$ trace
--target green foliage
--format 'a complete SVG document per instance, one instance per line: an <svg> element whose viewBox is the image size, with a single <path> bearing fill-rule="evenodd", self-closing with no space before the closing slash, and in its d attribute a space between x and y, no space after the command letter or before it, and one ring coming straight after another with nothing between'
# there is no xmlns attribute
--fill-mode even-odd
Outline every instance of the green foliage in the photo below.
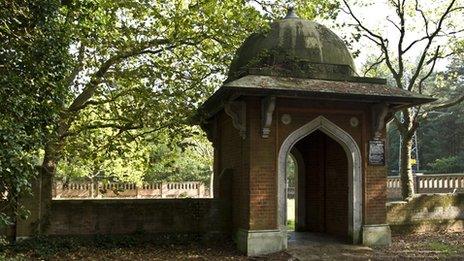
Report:
<svg viewBox="0 0 464 261"><path fill-rule="evenodd" d="M123 141L113 138L111 129L97 129L87 133L82 133L68 138L66 145L62 153L61 160L58 164L56 177L64 179L70 178L75 180L93 178L136 183L140 183L147 167L148 159L148 147L135 141Z"/></svg>
<svg viewBox="0 0 464 261"><path fill-rule="evenodd" d="M28 213L18 204L18 198L29 193L31 183L36 173L40 147L46 142L47 136L55 131L54 125L58 118L58 110L66 102L67 92L62 83L67 73L69 40L66 34L65 28L61 26L60 21L63 17L60 7L60 1L40 0L31 2L17 1L0 1L0 68L0 128L0 227L12 222L16 216L24 216Z"/></svg>
<svg viewBox="0 0 464 261"><path fill-rule="evenodd" d="M67 0L10 1L4 0L0 3L0 91L0 145L0 195L8 197L5 204L0 204L3 224L9 222L6 217L17 216L22 209L16 207L17 199L29 190L36 172L35 166L42 160L43 173L55 175L55 165L62 160L58 167L59 175L70 175L74 177L101 176L134 182L145 178L153 180L191 178L206 180L211 172L206 166L211 164L211 148L191 125L198 124L191 117L197 108L224 80L228 66L237 48L252 31L266 27L267 18L247 2L240 0L171 0L167 1ZM303 1L296 4L303 17L335 11L335 1L318 1L308 4ZM280 6L274 6L278 2L263 3L279 13L286 11ZM197 153L200 149L207 154Z"/></svg>
<svg viewBox="0 0 464 261"><path fill-rule="evenodd" d="M422 128L418 130L420 146L420 159L428 171L445 173L454 172L464 172L464 120L462 116L464 113L464 102L451 107L429 112L428 118L421 120ZM443 100L451 100L464 92L464 67L462 64L462 58L458 57L451 62L446 71L437 74L434 81L429 84L435 87L434 96Z"/></svg>
<svg viewBox="0 0 464 261"><path fill-rule="evenodd" d="M450 242L442 241L432 241L434 242L429 242L426 246L427 249L431 249L432 251L436 251L445 256L447 256L459 253L461 249L462 248L458 245L451 244Z"/></svg>
<svg viewBox="0 0 464 261"><path fill-rule="evenodd" d="M72 23L73 48L78 71L70 87L74 94L74 100L64 109L61 139L60 158L63 162L58 165L59 176L69 175L73 177L94 176L114 177L115 179L134 182L158 180L208 180L211 172L212 150L198 130L188 126L197 123L190 120L196 109L224 81L228 66L237 48L250 33L267 27L267 17L242 0L216 1L94 1L90 3L83 1L73 1L67 5ZM297 4L304 16L314 17L318 9L321 15L333 10L333 2L317 1L312 5ZM262 7L271 8L282 18L285 8L277 3L263 3Z"/></svg>
<svg viewBox="0 0 464 261"><path fill-rule="evenodd" d="M464 114L464 104L462 103L448 108L428 112L426 116L420 120L421 127L417 130L419 150L420 171L430 173L443 173L464 172L464 119L460 116ZM433 92L433 96L442 100L452 99L454 97L458 97L460 93L464 92L464 68L461 63L460 57L452 60L446 71L440 72L435 74L426 82L427 92ZM389 151L389 167L390 171L398 171L399 133L394 124L389 124L388 129Z"/></svg>
<svg viewBox="0 0 464 261"><path fill-rule="evenodd" d="M179 179L173 176L203 176L210 171L199 165L192 150L199 146L192 146L185 151L181 145L198 132L191 129L191 117L200 103L208 97L224 78L228 63L232 58L236 47L247 34L264 24L261 16L256 10L240 1L224 1L74 1L67 4L71 23L75 62L80 65L69 88L74 94L74 100L63 108L61 131L57 136L58 144L54 149L59 156L53 160L63 160L58 169L59 175L69 175L74 177L93 176L103 176L125 181L140 182L146 173L149 180L164 178ZM150 157L161 153L163 158L151 166Z"/></svg>
<svg viewBox="0 0 464 261"><path fill-rule="evenodd" d="M144 178L147 181L202 181L209 185L210 178L212 174L213 158L213 149L211 145L203 135L197 135L186 139L178 145L174 146L167 144L160 143L152 146L150 150L150 162L147 173Z"/></svg>
<svg viewBox="0 0 464 261"><path fill-rule="evenodd" d="M298 175L297 171L297 167L295 159L292 156L288 155L287 158L287 162L286 166L287 170L286 169L287 177L287 183L288 187L293 187L294 189L296 185L295 180L296 182L296 175Z"/></svg>
<svg viewBox="0 0 464 261"><path fill-rule="evenodd" d="M460 156L461 157L455 156L445 157L436 159L433 163L429 163L428 166L430 167L429 172L434 173L456 173L464 170L464 157Z"/></svg>
<svg viewBox="0 0 464 261"><path fill-rule="evenodd" d="M304 0L296 0L292 1L286 0L248 0L249 3L254 6L263 13L265 18L272 21L276 19L280 19L285 16L288 7L293 6L295 9L298 16L307 19L311 20L317 17L321 17L327 19L335 19L338 14L340 5L340 1L328 0L314 0L310 1Z"/></svg>
<svg viewBox="0 0 464 261"><path fill-rule="evenodd" d="M58 165L57 178L75 180L93 178L136 183L162 181L202 181L208 184L212 171L213 150L211 145L198 129L188 131L193 136L175 141L168 134L158 133L156 142L148 141L113 143L110 135L106 136L101 134L95 135L98 131L93 131L91 135L83 135L74 140L68 140L68 144L65 148L62 159ZM81 140L85 138L90 138L84 145Z"/></svg>
<svg viewBox="0 0 464 261"><path fill-rule="evenodd" d="M287 230L290 231L294 231L295 229L295 220L287 220Z"/></svg>

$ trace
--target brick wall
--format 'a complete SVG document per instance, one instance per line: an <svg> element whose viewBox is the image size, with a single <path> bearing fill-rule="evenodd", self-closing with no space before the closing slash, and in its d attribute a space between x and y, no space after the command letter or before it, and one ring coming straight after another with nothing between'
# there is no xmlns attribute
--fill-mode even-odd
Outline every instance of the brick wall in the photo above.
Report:
<svg viewBox="0 0 464 261"><path fill-rule="evenodd" d="M372 136L371 112L369 104L365 104L341 102L318 101L278 98L273 117L270 135L265 139L261 137L261 97L246 97L246 139L240 138L238 130L234 128L231 118L222 111L215 116L217 131L214 139L215 153L215 184L216 196L220 196L222 190L219 185L220 175L227 169L232 170L232 178L229 185L221 184L232 188L232 213L234 231L239 228L256 230L277 228L278 213L277 206L277 160L280 147L284 140L295 130L321 115L328 119L351 135L360 148L363 161L362 169L363 191L363 224L380 224L385 223L386 167L367 166L367 145ZM335 224L340 224L340 219L347 220L346 216L342 217L338 213L347 212L346 204L332 208L330 215L340 217L329 221ZM345 201L340 201L341 197L327 199L338 203L347 201L347 185L331 187L344 197ZM346 154L341 164L338 159L332 159L333 173L338 172L342 165L346 164ZM290 114L292 120L290 124L286 125L281 122L282 114ZM354 127L349 124L352 117L356 117L359 121L359 125ZM341 233L341 229L331 226L335 229L333 233ZM332 182L339 182L343 184L342 180L333 178Z"/></svg>
<svg viewBox="0 0 464 261"><path fill-rule="evenodd" d="M222 197L230 197L220 193L231 190L232 194L231 200L233 229L237 230L238 228L249 229L249 180L246 171L248 168L245 154L248 153L246 149L247 145L246 141L241 138L238 130L234 128L231 118L222 111L217 117L218 125L215 148L216 152L215 163L216 168L215 175L215 186L214 190L218 193L217 196ZM223 188L219 186L222 174L228 169L232 178L226 178L221 184Z"/></svg>
<svg viewBox="0 0 464 261"><path fill-rule="evenodd" d="M276 158L277 160L275 118L270 129L270 134L268 138L262 138L261 111L261 99L255 98L247 98L247 122L249 125L248 137L249 135L250 153L249 157L250 163L249 175L250 179L250 229L256 230L277 229L277 173Z"/></svg>
<svg viewBox="0 0 464 261"><path fill-rule="evenodd" d="M107 199L103 200L53 200L47 235L81 235L104 234L129 234L139 232L150 233L204 233L209 232L230 233L230 218L227 214L228 205L221 200L211 199Z"/></svg>
<svg viewBox="0 0 464 261"><path fill-rule="evenodd" d="M365 193L364 197L365 205L364 204L365 210L365 219L364 224L384 224L386 217L386 209L385 205L387 201L386 194L386 180L387 166L366 166L366 173L369 175L366 175L364 180L365 184Z"/></svg>
<svg viewBox="0 0 464 261"><path fill-rule="evenodd" d="M387 174L388 170L387 165L383 166L376 166L368 165L367 158L365 155L366 159L364 163L366 171L365 170L364 183L365 183L364 188L364 212L365 214L364 219L364 224L384 224L386 219L386 214L387 192ZM365 153L366 156L368 154L368 146L367 142L364 146ZM385 138L385 129L381 136Z"/></svg>

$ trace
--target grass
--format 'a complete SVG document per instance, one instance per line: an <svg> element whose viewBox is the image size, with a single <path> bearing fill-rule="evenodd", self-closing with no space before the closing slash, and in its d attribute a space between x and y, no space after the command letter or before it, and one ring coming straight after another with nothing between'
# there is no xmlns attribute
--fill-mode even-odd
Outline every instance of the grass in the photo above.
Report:
<svg viewBox="0 0 464 261"><path fill-rule="evenodd" d="M295 229L295 221L293 220L287 220L287 229L290 231L294 231Z"/></svg>
<svg viewBox="0 0 464 261"><path fill-rule="evenodd" d="M435 241L427 243L425 248L430 250L439 252L444 255L451 255L455 254L459 252L461 248L460 246L453 245L443 242Z"/></svg>

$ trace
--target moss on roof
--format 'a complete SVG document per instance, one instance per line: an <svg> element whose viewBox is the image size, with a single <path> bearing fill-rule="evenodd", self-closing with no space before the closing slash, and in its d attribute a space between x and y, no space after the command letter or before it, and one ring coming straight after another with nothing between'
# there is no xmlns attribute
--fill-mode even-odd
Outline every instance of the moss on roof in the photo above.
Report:
<svg viewBox="0 0 464 261"><path fill-rule="evenodd" d="M252 34L243 44L237 52L235 58L230 66L229 75L230 80L236 79L247 74L248 68L271 67L281 67L291 63L306 63L315 64L323 70L324 64L337 65L343 65L350 68L348 76L352 75L355 70L354 62L344 42L334 33L326 27L318 23L298 18L287 18L272 23L269 31ZM335 78L340 78L340 75L334 75Z"/></svg>

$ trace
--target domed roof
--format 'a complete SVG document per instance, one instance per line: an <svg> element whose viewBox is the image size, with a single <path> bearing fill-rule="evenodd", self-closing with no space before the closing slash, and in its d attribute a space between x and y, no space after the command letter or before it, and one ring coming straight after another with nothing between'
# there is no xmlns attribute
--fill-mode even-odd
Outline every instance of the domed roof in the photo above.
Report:
<svg viewBox="0 0 464 261"><path fill-rule="evenodd" d="M310 78L319 78L317 74L321 73L321 64L326 65L335 65L328 69L322 69L323 78L331 78L334 66L336 71L340 72L339 67L345 67L343 75L348 73L351 76L355 70L354 62L344 42L334 33L326 27L318 23L299 18L294 14L291 8L286 17L271 24L270 30L264 33L255 33L248 37L239 49L230 67L229 74L229 80L238 78L249 73L249 69L256 68L277 68L283 65L286 66L286 70L294 70L295 65L287 66L291 63L300 65L306 63L304 70L306 70L309 64L314 69L305 74ZM273 75L279 75L282 73L278 73L274 70ZM341 78L339 73L334 78ZM314 67L320 67L315 71Z"/></svg>

